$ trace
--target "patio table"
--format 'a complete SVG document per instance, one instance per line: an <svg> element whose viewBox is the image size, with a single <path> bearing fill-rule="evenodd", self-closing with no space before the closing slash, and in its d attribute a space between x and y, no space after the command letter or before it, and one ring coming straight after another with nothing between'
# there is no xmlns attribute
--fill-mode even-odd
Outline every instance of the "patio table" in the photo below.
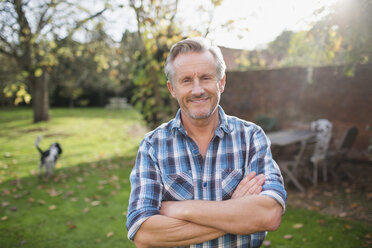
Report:
<svg viewBox="0 0 372 248"><path fill-rule="evenodd" d="M278 146L283 147L291 144L300 143L300 149L294 161L279 161L278 163L280 167L284 172L287 176L289 180L291 180L300 191L304 192L305 190L303 186L300 183L298 179L299 176L297 172L298 168L302 161L305 150L308 143L313 140L316 136L316 132L309 130L280 130L282 131L272 132L267 134L267 135L271 142L272 146Z"/></svg>
<svg viewBox="0 0 372 248"><path fill-rule="evenodd" d="M316 136L316 132L309 130L280 130L282 131L272 132L268 133L267 135L270 140L272 145L286 146L287 145L291 144L308 140L315 137Z"/></svg>

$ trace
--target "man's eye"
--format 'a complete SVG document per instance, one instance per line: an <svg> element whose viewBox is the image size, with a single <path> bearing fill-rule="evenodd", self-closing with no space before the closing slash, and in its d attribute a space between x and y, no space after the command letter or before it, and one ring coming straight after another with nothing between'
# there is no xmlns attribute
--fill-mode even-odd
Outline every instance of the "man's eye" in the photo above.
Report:
<svg viewBox="0 0 372 248"><path fill-rule="evenodd" d="M190 79L185 79L181 82L186 83L190 82Z"/></svg>

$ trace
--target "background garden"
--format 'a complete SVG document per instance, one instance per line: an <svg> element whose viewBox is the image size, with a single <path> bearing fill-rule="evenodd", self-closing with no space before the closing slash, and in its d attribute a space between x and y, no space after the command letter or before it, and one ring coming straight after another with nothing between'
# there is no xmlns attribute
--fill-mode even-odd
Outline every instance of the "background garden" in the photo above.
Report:
<svg viewBox="0 0 372 248"><path fill-rule="evenodd" d="M213 17L228 1L212 0L188 6L201 18L197 26L188 26L180 14L182 1L132 0L125 1L101 0L94 3L71 0L6 0L0 2L0 227L0 247L135 247L126 237L125 221L130 187L129 174L134 163L139 144L144 134L161 123L170 119L178 107L167 90L163 68L170 46L183 38L200 35L212 38L219 32L229 32L233 35L250 31L240 20L232 18L222 23ZM296 66L342 66L345 76L352 77L358 65L370 63L372 54L372 4L370 0L344 1L318 8L314 13L314 20L306 30L285 30L263 48L251 50L236 50L233 71L264 70ZM295 192L289 195L289 207L278 230L268 234L265 246L276 247L370 247L372 242L372 229L370 221L343 213L332 214L319 211L318 201ZM54 142L60 142L63 152L57 164L55 174L51 179L38 179L39 155L33 143L40 134L43 138L39 145L44 151ZM352 189L346 181L341 197L347 200L351 211L361 208L368 213L372 197L366 192L367 186ZM114 24L122 27L119 39L115 39L107 30ZM310 193L335 197L332 190L322 192L323 188L314 188ZM355 205L350 195L359 195L364 201ZM125 100L125 104L109 105L112 98ZM324 200L326 204L335 205L337 201ZM306 205L297 202L311 202ZM124 19L115 20L119 16Z"/></svg>

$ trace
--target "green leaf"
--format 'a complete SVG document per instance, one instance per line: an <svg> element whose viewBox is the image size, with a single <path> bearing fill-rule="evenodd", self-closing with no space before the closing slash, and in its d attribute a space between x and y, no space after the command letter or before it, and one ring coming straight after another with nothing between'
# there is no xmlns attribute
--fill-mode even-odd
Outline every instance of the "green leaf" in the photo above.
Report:
<svg viewBox="0 0 372 248"><path fill-rule="evenodd" d="M35 77L39 77L43 74L43 70L41 68L37 68L39 69L36 69L34 73Z"/></svg>

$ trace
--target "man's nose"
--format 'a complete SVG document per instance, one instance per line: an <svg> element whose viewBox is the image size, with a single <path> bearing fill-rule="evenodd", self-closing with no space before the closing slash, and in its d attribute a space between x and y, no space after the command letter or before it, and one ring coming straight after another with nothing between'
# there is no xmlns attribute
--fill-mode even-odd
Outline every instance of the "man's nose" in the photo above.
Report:
<svg viewBox="0 0 372 248"><path fill-rule="evenodd" d="M192 94L198 96L198 95L202 95L204 92L204 90L201 84L199 79L195 79L192 86Z"/></svg>

